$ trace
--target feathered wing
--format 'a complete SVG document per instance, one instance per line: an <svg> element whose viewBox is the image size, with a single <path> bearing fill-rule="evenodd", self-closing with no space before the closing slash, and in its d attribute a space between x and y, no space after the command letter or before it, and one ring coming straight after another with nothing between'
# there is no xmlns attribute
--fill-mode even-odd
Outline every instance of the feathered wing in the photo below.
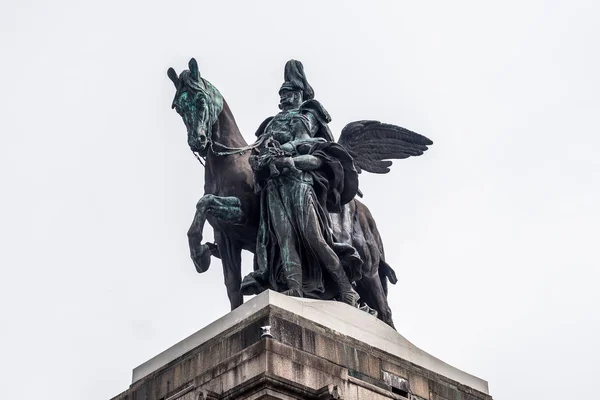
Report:
<svg viewBox="0 0 600 400"><path fill-rule="evenodd" d="M391 159L402 159L423 154L433 142L424 136L401 127L376 121L365 120L352 122L345 126L338 141L350 154L354 159L355 165L358 171L364 170L369 172L382 174L390 171L389 167L393 164Z"/></svg>

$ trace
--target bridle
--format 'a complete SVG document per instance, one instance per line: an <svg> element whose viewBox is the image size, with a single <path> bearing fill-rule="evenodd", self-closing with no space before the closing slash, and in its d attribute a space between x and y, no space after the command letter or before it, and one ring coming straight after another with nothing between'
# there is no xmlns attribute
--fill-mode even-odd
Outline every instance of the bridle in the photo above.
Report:
<svg viewBox="0 0 600 400"><path fill-rule="evenodd" d="M216 156L223 157L233 155L239 155L243 154L247 151L254 149L261 145L264 142L265 138L261 137L254 143L240 148L230 147L212 139L212 129L213 126L211 126L210 133L207 132L206 137L206 143L205 147L208 155L208 151L212 151ZM203 167L206 167L206 156L203 156L199 153L193 150L191 150L197 160L201 163ZM214 149L216 145L219 149ZM199 90L194 88L190 88L194 90ZM208 92L204 94L208 96ZM201 91L205 92L204 90ZM218 115L217 118L218 121Z"/></svg>

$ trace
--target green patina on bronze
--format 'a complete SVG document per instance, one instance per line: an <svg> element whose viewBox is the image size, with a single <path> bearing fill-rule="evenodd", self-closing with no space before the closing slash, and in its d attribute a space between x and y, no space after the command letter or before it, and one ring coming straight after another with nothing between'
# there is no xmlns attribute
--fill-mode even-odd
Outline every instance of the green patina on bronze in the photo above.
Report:
<svg viewBox="0 0 600 400"><path fill-rule="evenodd" d="M178 76L171 67L168 71L168 75L175 85L177 90L172 106L182 118L186 126L188 134L188 143L193 151L202 153L206 150L205 146L210 137L213 125L217 122L219 115L223 108L223 98L219 91L209 82L201 77L196 60L192 58L189 63L189 70L185 70Z"/></svg>
<svg viewBox="0 0 600 400"><path fill-rule="evenodd" d="M197 204L196 215L188 233L191 255L198 273L208 270L211 254L222 259L226 286L232 309L243 303L242 293L248 296L270 288L294 296L340 300L374 313L387 324L393 326L391 311L387 302L387 282L396 283L397 279L393 270L385 261L383 244L375 223L367 207L355 198L358 191L358 173L365 171L373 173L388 173L393 160L422 155L432 143L428 138L398 126L374 121L358 121L348 124L342 131L337 144L328 126L331 118L321 103L316 100L314 91L306 79L302 62L291 60L285 65L284 82L279 91L281 112L263 122L257 132L257 142L248 146L240 133L229 108L216 88L200 76L196 61L191 58L188 69L178 76L172 68L167 71L177 90L172 105L181 116L187 128L189 145L192 151L206 157L205 194ZM255 252L254 272L241 279L241 249ZM214 228L216 244L202 244L202 229L207 218Z"/></svg>

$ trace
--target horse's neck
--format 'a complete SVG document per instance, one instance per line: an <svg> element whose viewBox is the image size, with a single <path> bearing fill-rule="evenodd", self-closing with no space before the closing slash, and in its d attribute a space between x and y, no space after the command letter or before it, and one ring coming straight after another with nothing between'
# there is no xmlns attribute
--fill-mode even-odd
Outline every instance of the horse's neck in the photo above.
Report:
<svg viewBox="0 0 600 400"><path fill-rule="evenodd" d="M219 143L215 146L219 147L219 144L232 148L238 148L246 146L247 143L241 134L237 125L234 117L227 103L223 99L223 108L218 118L217 127L212 133L212 141ZM218 152L220 149L216 149Z"/></svg>
<svg viewBox="0 0 600 400"><path fill-rule="evenodd" d="M205 170L205 192L216 194L225 186L226 180L239 170L250 170L250 166L248 160L248 153L223 156L216 155L214 151L223 151L222 145L231 148L240 148L248 145L241 134L228 104L224 101L222 110L219 116L218 121L211 135L211 139L213 142L213 148L208 151Z"/></svg>

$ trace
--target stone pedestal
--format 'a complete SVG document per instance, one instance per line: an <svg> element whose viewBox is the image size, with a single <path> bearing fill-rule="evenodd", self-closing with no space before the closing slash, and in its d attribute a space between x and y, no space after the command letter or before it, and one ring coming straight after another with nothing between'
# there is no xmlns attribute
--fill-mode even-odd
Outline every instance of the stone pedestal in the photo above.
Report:
<svg viewBox="0 0 600 400"><path fill-rule="evenodd" d="M449 400L490 400L487 382L450 366L416 347L391 328L367 313L338 302L292 298L268 290L247 302L237 309L214 322L133 370L133 382L128 390L117 396L112 400L147 400L316 399L370 400L374 399Z"/></svg>

